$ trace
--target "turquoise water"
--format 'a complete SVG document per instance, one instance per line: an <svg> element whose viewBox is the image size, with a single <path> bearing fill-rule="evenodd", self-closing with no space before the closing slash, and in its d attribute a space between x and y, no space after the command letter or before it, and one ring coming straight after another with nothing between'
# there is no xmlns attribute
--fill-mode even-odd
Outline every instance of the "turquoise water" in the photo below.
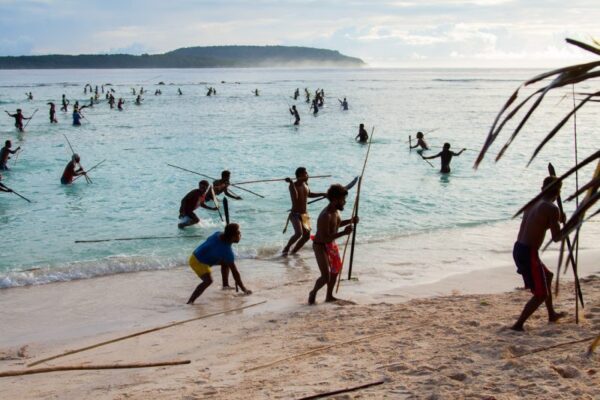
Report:
<svg viewBox="0 0 600 400"><path fill-rule="evenodd" d="M361 196L358 242L387 241L403 236L443 229L461 229L508 219L539 187L551 160L559 173L573 164L572 128L560 134L527 170L524 165L539 141L572 105L570 98L562 99L563 91L551 95L498 165L488 158L477 172L471 168L477 152L467 151L452 161L452 174L448 177L438 174L439 158L432 168L407 147L408 134L431 131L427 141L434 147L450 141L454 148L479 149L500 107L523 80L540 72L531 70L422 70L376 69L345 70L241 69L205 69L201 70L96 70L0 71L0 105L11 112L20 107L27 116L39 108L26 133L17 134L11 117L0 117L0 141L10 139L24 149L12 171L4 173L3 183L34 201L30 204L10 194L0 194L0 225L4 236L0 248L0 287L73 279L112 273L171 267L183 263L200 239L176 238L183 235L208 235L222 226L217 214L199 208L200 224L183 232L176 228L180 198L196 186L201 177L166 166L168 162L218 178L222 169L232 170L232 181L290 177L298 166L305 166L311 175L332 174L332 179L311 180L312 191L324 191L333 182L346 183L360 173L367 148L354 142L360 122L375 131ZM229 202L233 221L241 223L243 235L238 251L241 257L271 257L284 245L289 235L281 235L290 203L286 183L280 182L250 185L246 188L264 195L263 199L233 188L244 200ZM87 105L89 97L82 92L86 82L93 85L108 83L126 100L125 111L110 110L104 99L92 109L85 109L83 127L72 127L70 114L57 111L58 124L49 124L47 101L54 101L60 109L60 95ZM90 173L92 185L81 179L67 188L58 181L71 154L63 135L67 135L87 168L106 158L106 163ZM599 147L598 118L588 107L577 115L580 158ZM314 118L303 100L303 88L325 88L326 105ZM125 241L77 244L73 241L144 236L172 236L176 239ZM147 89L143 106L134 106L130 87ZM302 118L300 127L294 127L287 108L296 103ZM342 111L336 98L348 97L350 110ZM321 201L310 208L314 219L325 203ZM216 87L217 96L206 97L206 86ZM290 97L297 86L302 92L298 103ZM34 101L27 101L24 92L33 91ZM40 267L42 273L19 272ZM163 95L153 96L154 90L160 87ZM573 182L567 182L565 192L573 189ZM592 233L598 231L597 224L589 224ZM345 214L349 215L354 191ZM257 87L262 96L251 93Z"/></svg>

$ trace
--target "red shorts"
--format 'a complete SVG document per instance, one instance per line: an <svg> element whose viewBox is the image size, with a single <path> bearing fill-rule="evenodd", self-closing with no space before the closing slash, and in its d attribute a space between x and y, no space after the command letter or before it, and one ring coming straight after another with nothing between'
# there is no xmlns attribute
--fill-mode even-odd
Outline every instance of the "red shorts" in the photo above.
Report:
<svg viewBox="0 0 600 400"><path fill-rule="evenodd" d="M341 271L342 267L342 261L340 257L338 245L334 242L326 243L325 246L328 257L330 268L330 273L337 274Z"/></svg>
<svg viewBox="0 0 600 400"><path fill-rule="evenodd" d="M513 256L517 268L517 272L522 275L525 287L525 288L530 289L533 295L537 297L544 297L550 294L550 289L547 284L547 278L553 275L542 262L539 257L537 250L530 247L519 242L516 242L513 249Z"/></svg>

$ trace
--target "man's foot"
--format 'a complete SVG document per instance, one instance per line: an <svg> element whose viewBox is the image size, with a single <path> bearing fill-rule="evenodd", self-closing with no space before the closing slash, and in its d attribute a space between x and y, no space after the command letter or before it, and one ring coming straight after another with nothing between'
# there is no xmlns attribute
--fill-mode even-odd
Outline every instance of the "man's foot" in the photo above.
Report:
<svg viewBox="0 0 600 400"><path fill-rule="evenodd" d="M288 255L288 250L284 249L281 253L282 258L283 257L287 257Z"/></svg>
<svg viewBox="0 0 600 400"><path fill-rule="evenodd" d="M316 293L315 293L311 291L309 294L308 303L310 305L314 305L316 300Z"/></svg>
<svg viewBox="0 0 600 400"><path fill-rule="evenodd" d="M192 305L195 303L193 301L189 301L185 304Z"/></svg>
<svg viewBox="0 0 600 400"><path fill-rule="evenodd" d="M339 300L340 299L333 297L335 296L328 296L325 300L325 302L334 302Z"/></svg>
<svg viewBox="0 0 600 400"><path fill-rule="evenodd" d="M520 332L524 332L525 331L523 326L522 325L518 325L517 324L513 325L510 329L514 331Z"/></svg>
<svg viewBox="0 0 600 400"><path fill-rule="evenodd" d="M224 285L223 287L222 285L222 290L233 290L234 288L228 285Z"/></svg>
<svg viewBox="0 0 600 400"><path fill-rule="evenodd" d="M566 316L568 314L565 312L560 312L558 313L554 312L553 314L549 315L549 322L556 322L560 319Z"/></svg>

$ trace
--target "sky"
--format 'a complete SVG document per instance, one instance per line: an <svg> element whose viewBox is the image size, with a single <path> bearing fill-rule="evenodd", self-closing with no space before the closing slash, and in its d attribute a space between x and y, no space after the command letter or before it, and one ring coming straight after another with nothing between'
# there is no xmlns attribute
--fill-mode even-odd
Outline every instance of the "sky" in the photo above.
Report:
<svg viewBox="0 0 600 400"><path fill-rule="evenodd" d="M338 50L343 54L361 58L371 67L439 68L443 67L490 68L516 67L531 68L563 66L594 59L589 53L565 43L567 37L591 43L592 39L600 40L600 2L596 0L376 0L369 1L353 0L160 0L0 0L0 55L85 54L103 53L156 54L182 47L224 45L270 45L305 46Z"/></svg>

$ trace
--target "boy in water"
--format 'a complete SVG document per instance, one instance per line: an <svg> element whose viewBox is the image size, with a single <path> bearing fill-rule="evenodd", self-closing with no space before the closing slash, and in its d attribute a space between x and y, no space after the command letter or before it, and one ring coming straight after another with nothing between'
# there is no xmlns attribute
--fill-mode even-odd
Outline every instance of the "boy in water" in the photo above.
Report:
<svg viewBox="0 0 600 400"><path fill-rule="evenodd" d="M410 145L410 149L413 149L419 147L422 148L417 151L420 151L429 150L429 148L427 144L424 139L424 135L423 133L419 131L416 136L417 138L417 142L414 146Z"/></svg>
<svg viewBox="0 0 600 400"><path fill-rule="evenodd" d="M362 122L359 126L359 132L355 138L359 143L367 143L368 141L369 136L365 128L363 123Z"/></svg>
<svg viewBox="0 0 600 400"><path fill-rule="evenodd" d="M325 193L312 193L309 188L307 183L309 178L306 168L300 167L295 170L296 182L293 182L291 178L285 178L289 185L289 189L292 205L291 211L288 218L294 229L294 233L282 251L282 255L286 256L294 243L297 243L290 254L294 254L301 249L306 242L310 239L311 226L310 221L310 217L307 211L307 197L323 197Z"/></svg>
<svg viewBox="0 0 600 400"><path fill-rule="evenodd" d="M456 153L450 150L450 144L445 142L442 151L436 155L432 156L426 157L421 154L421 157L426 160L429 159L433 159L439 157L441 158L441 168L440 173L451 173L450 167L450 163L453 156L459 156L467 149L463 148L460 152Z"/></svg>
<svg viewBox="0 0 600 400"><path fill-rule="evenodd" d="M293 105L292 106L289 110L292 115L294 116L295 120L294 125L299 125L300 121L300 117L296 107L297 106Z"/></svg>
<svg viewBox="0 0 600 400"><path fill-rule="evenodd" d="M524 331L524 324L544 301L548 312L548 318L550 322L555 322L566 315L565 313L557 313L554 309L552 299L551 286L553 275L541 261L538 254L547 230L551 230L552 240L556 242L560 241L560 229L559 222L564 222L565 216L561 214L557 206L553 204L560 194L561 182L555 177L550 176L544 179L542 190L550 189L543 197L524 211L523 217L517 239L513 248L513 257L519 274L521 274L526 288L530 289L533 295L524 308L518 320L511 328L516 331Z"/></svg>
<svg viewBox="0 0 600 400"><path fill-rule="evenodd" d="M10 150L12 146L12 144L10 140L6 140L5 145L1 150L0 148L0 170L11 170L8 166L9 155L17 153L20 149L20 146L14 150Z"/></svg>
<svg viewBox="0 0 600 400"><path fill-rule="evenodd" d="M179 212L180 223L178 224L178 228L181 229L199 223L200 220L194 212L199 206L210 210L217 210L217 207L210 207L205 204L207 192L210 184L205 180L200 180L198 189L195 189L189 192L181 201Z"/></svg>
<svg viewBox="0 0 600 400"><path fill-rule="evenodd" d="M188 300L187 304L193 304L196 299L212 284L213 280L211 274L211 266L220 264L223 278L223 287L228 287L226 280L229 270L231 270L236 283L247 296L253 293L243 285L241 278L234 261L235 257L232 248L232 244L240 242L241 234L238 224L230 223L225 228L223 233L217 231L212 235L203 243L195 249L189 260L190 266L202 281L196 288Z"/></svg>
<svg viewBox="0 0 600 400"><path fill-rule="evenodd" d="M15 114L11 114L7 111L5 110L6 114L15 119L15 126L20 132L24 132L23 120L31 120L32 117L27 118L22 114L22 110L21 109L17 109Z"/></svg>
<svg viewBox="0 0 600 400"><path fill-rule="evenodd" d="M329 203L322 211L318 217L317 226L317 231L313 240L313 248L317 262L321 275L316 281L313 290L309 292L308 304L315 304L317 292L326 284L327 288L326 302L332 302L337 300L333 295L333 289L342 266L338 248L334 239L350 234L353 229L351 224L358 223L358 216L342 221L339 212L343 210L348 192L342 185L334 184L327 190L327 196ZM345 226L344 231L338 232L338 228Z"/></svg>

